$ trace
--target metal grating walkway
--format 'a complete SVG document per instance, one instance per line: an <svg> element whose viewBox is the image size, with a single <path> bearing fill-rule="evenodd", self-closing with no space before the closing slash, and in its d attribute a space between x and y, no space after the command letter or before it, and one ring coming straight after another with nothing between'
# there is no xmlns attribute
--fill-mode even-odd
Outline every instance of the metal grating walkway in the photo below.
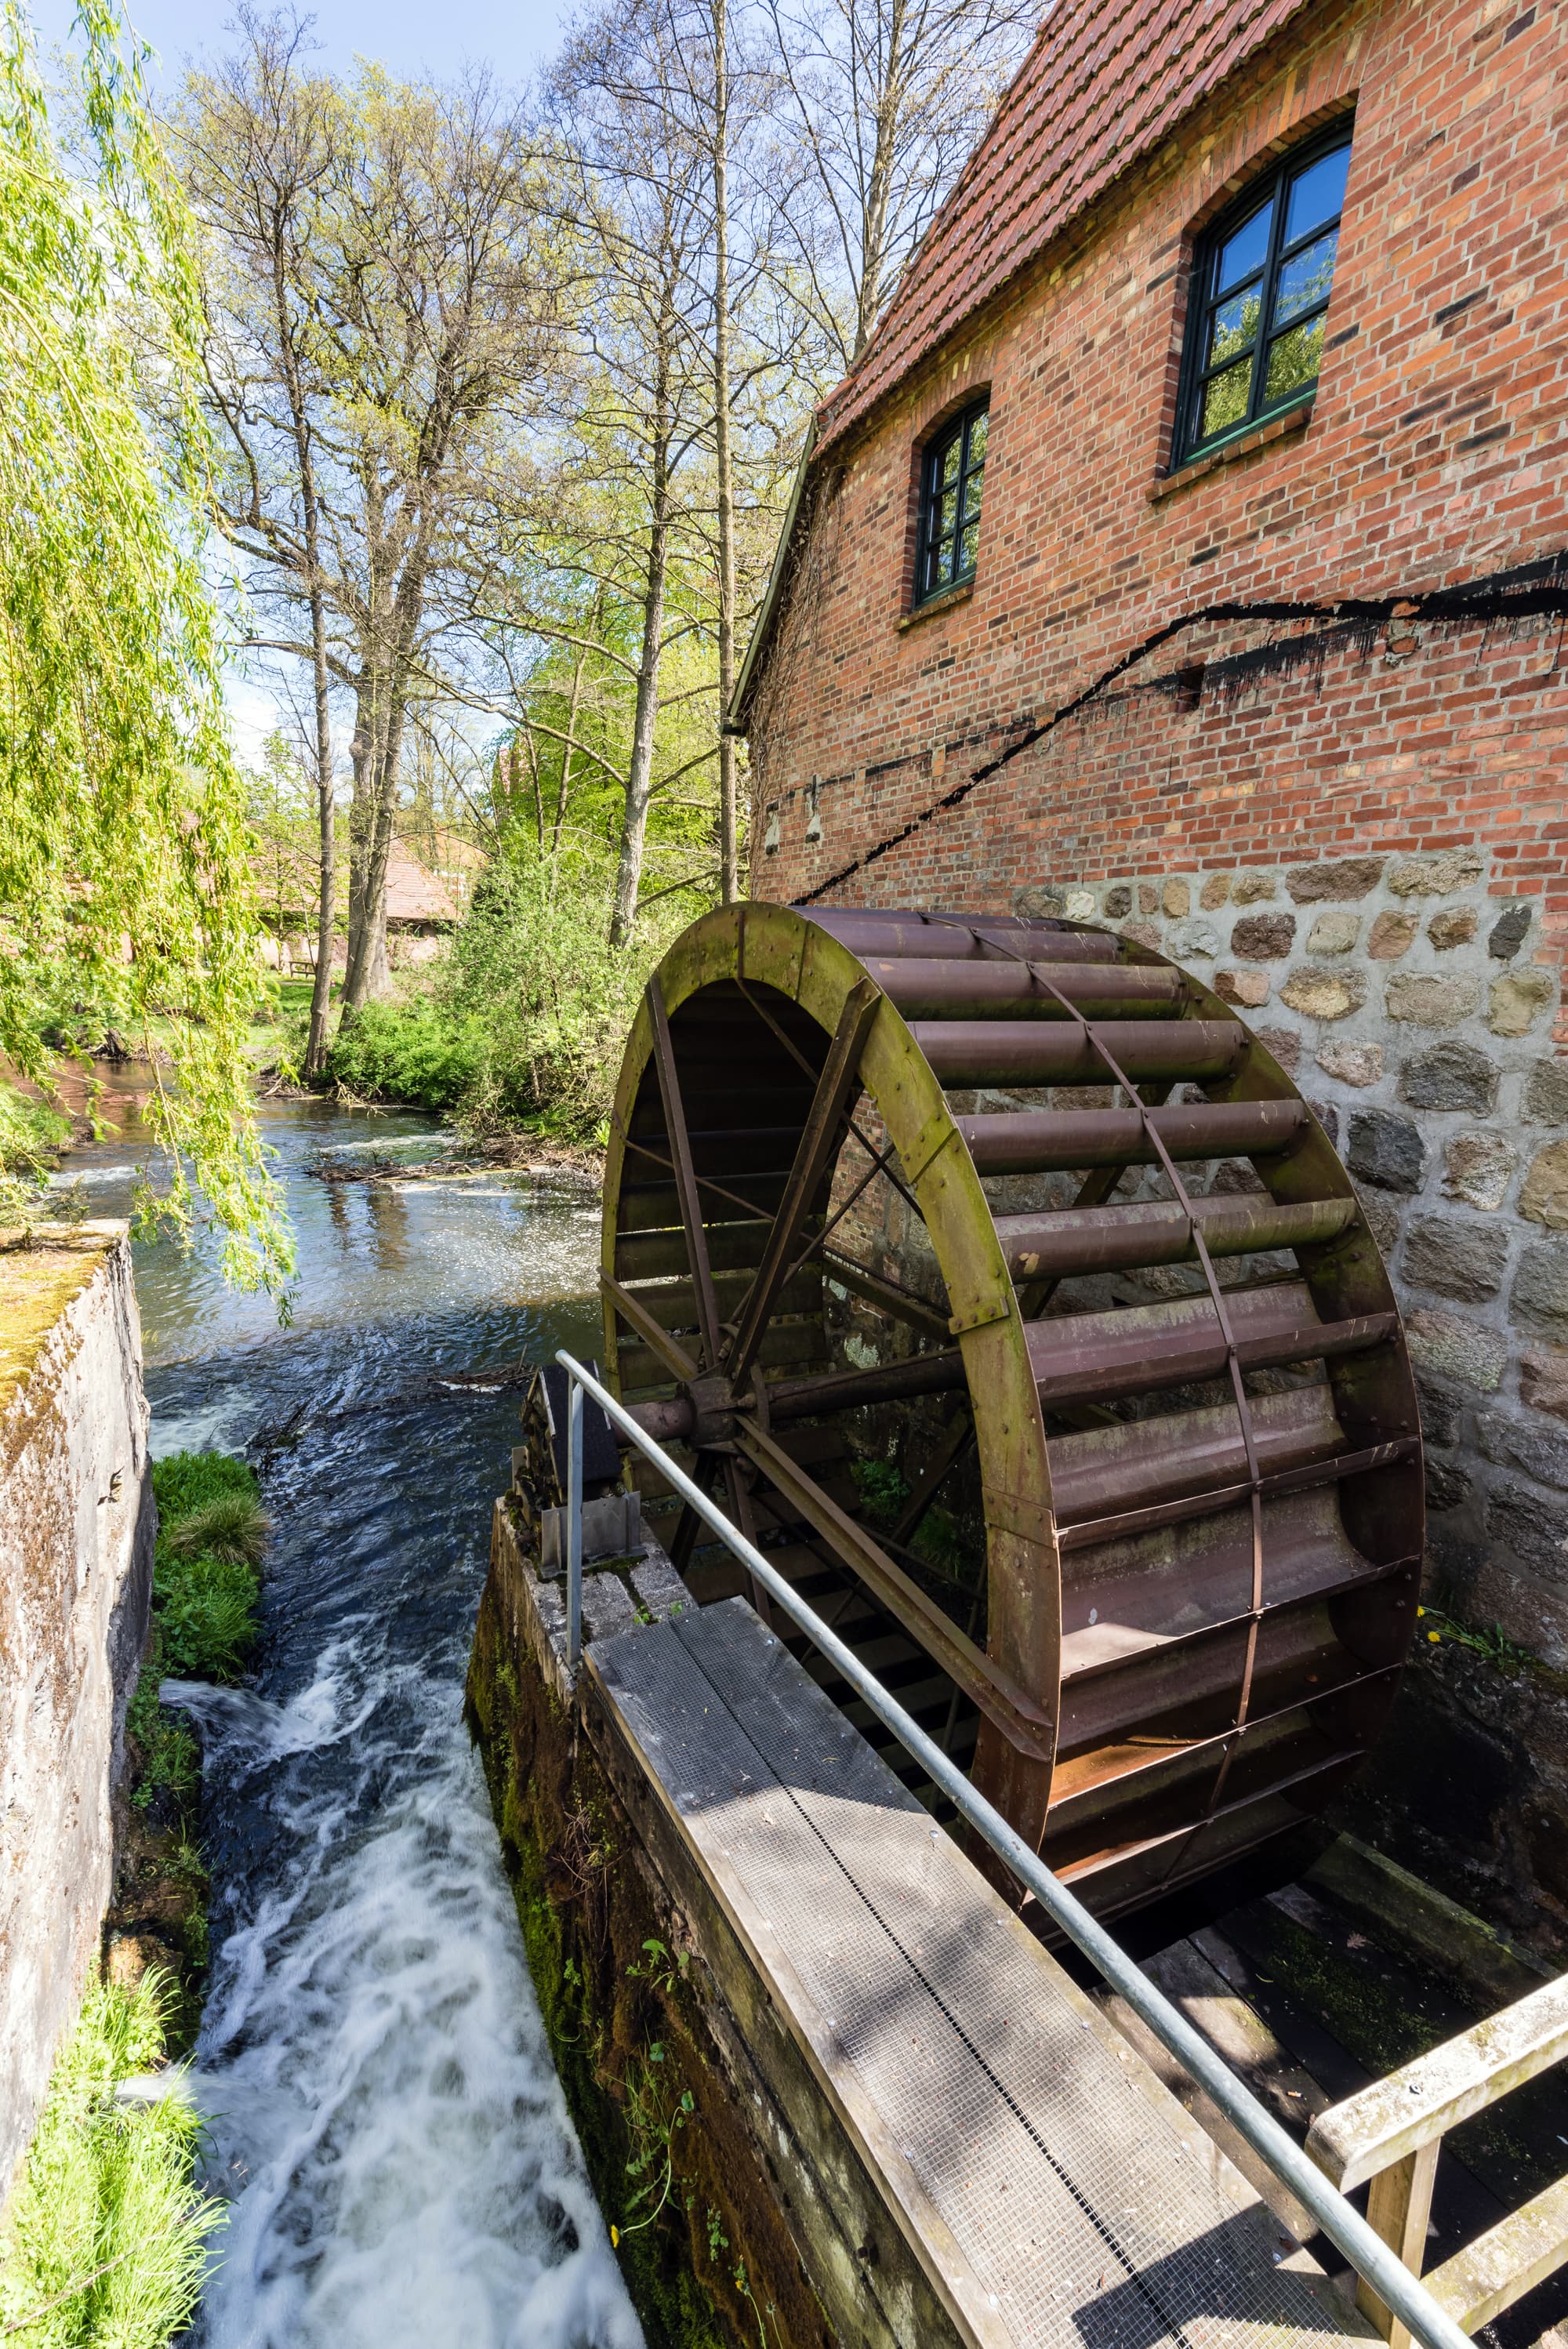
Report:
<svg viewBox="0 0 1568 2349"><path fill-rule="evenodd" d="M1306 2337L1322 2345L1371 2337L1315 2276L1282 2263L1281 2232L1158 2083L741 1599L594 1643L587 1660L735 1927L851 2130L863 2159L965 2338L988 2344L1083 2344L1085 2349L1275 2349Z"/></svg>

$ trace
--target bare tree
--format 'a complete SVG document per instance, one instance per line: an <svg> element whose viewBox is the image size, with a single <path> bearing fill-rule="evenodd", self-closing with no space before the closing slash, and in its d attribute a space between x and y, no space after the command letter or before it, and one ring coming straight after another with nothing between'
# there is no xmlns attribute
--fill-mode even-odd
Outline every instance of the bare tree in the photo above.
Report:
<svg viewBox="0 0 1568 2349"><path fill-rule="evenodd" d="M977 138L1039 22L1039 0L761 0L772 35L775 117L779 131L779 199L797 260L801 294L820 342L825 367L841 375L864 350L902 270Z"/></svg>
<svg viewBox="0 0 1568 2349"><path fill-rule="evenodd" d="M319 584L330 676L351 693L355 709L346 1016L387 986L385 892L410 696L438 690L446 640L462 628L466 541L488 510L493 447L535 409L559 332L560 243L543 211L537 147L521 101L480 74L451 88L402 86L366 67L352 88L306 83L298 69L298 19L241 16L242 49L218 74L191 76L179 115L195 196L221 260L211 295L211 393L232 460L221 514L264 598L305 601ZM257 301L252 285L260 205L251 178L277 145L273 117L297 142L299 116L319 105L335 122L329 161L310 183L306 235L291 212L275 251L286 300ZM316 647L285 633L263 641L316 660ZM314 539L307 544L302 448L309 458Z"/></svg>
<svg viewBox="0 0 1568 2349"><path fill-rule="evenodd" d="M331 83L301 71L304 31L296 18L263 17L242 5L236 19L246 50L191 87L182 122L188 183L198 213L215 233L208 287L207 382L234 462L219 509L223 527L253 559L253 576L268 580L267 599L306 607L319 864L316 957L304 1071L318 1071L326 1048L335 909L335 768L332 735L328 582L324 563L317 429L319 370L310 292L312 246L341 164L343 116Z"/></svg>
<svg viewBox="0 0 1568 2349"><path fill-rule="evenodd" d="M637 615L634 704L609 938L624 946L634 928L655 776L663 662L671 642L694 629L692 504L712 490L696 488L711 416L702 260L707 249L708 186L703 146L667 99L682 74L671 17L654 7L592 24L569 47L556 76L554 97L577 223L600 257L597 282L583 319L584 358L573 414L574 492L573 541L555 554ZM671 609L672 576L681 589Z"/></svg>

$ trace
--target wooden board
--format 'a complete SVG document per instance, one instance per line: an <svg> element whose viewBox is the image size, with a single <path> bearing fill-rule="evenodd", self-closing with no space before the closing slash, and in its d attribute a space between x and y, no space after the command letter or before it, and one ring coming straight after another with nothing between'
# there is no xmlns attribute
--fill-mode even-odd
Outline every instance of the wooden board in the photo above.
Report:
<svg viewBox="0 0 1568 2349"><path fill-rule="evenodd" d="M1274 2349L1369 2337L1136 2054L1086 1999L741 1599L593 1644L587 1666L636 1757L964 2340L996 2348L1059 2343L1073 2349Z"/></svg>

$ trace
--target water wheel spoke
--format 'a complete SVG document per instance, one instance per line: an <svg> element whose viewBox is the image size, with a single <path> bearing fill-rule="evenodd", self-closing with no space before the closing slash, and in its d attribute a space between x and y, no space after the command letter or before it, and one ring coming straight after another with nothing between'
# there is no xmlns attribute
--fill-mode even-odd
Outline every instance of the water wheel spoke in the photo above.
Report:
<svg viewBox="0 0 1568 2349"><path fill-rule="evenodd" d="M1047 1760L1051 1750L1051 1718L995 1661L979 1649L886 1552L772 1437L747 1420L740 1421L736 1441L772 1485L789 1501L838 1560L847 1567L1021 1754Z"/></svg>
<svg viewBox="0 0 1568 2349"><path fill-rule="evenodd" d="M654 1055L690 1271L695 1288L698 1325L708 1367L717 1366L721 1345L720 1324L684 1104L665 1005L656 972L645 990L654 1036Z"/></svg>
<svg viewBox="0 0 1568 2349"><path fill-rule="evenodd" d="M944 1340L951 1335L949 1313L836 1249L823 1249L823 1265L830 1278L866 1301L877 1305L900 1321Z"/></svg>
<svg viewBox="0 0 1568 2349"><path fill-rule="evenodd" d="M800 1135L786 1189L753 1286L738 1314L734 1338L723 1360L726 1371L737 1383L747 1377L779 1292L793 1268L805 1223L840 1141L845 1115L860 1089L860 1062L864 1042L880 1007L880 993L869 978L852 988L841 1013Z"/></svg>
<svg viewBox="0 0 1568 2349"><path fill-rule="evenodd" d="M615 1312L658 1357L676 1381L686 1383L698 1377L699 1365L637 1297L610 1275L601 1272L601 1286Z"/></svg>
<svg viewBox="0 0 1568 2349"><path fill-rule="evenodd" d="M923 1522L945 1479L975 1446L975 1437L973 1417L967 1407L955 1413L919 1475L888 1536L894 1544L908 1544Z"/></svg>

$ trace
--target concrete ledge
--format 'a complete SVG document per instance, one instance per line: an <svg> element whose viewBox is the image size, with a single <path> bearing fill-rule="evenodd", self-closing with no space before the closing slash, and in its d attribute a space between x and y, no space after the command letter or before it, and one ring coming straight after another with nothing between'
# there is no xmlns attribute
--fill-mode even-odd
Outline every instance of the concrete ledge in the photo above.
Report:
<svg viewBox="0 0 1568 2349"><path fill-rule="evenodd" d="M141 1385L139 1329L125 1224L92 1223L8 1234L0 1247L0 2200L28 2139L57 2044L74 2018L113 1888L112 1796L123 1767L125 1716L148 1636L154 1523L147 1450L148 1410Z"/></svg>

